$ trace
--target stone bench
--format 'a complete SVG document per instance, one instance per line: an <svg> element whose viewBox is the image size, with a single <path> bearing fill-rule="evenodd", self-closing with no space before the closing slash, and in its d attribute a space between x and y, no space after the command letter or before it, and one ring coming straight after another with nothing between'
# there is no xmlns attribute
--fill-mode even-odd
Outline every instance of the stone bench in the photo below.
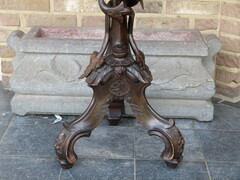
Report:
<svg viewBox="0 0 240 180"><path fill-rule="evenodd" d="M84 80L79 79L89 62L90 54L94 51L98 51L101 45L104 33L102 29L74 28L58 28L36 27L26 34L20 31L13 31L8 39L8 45L14 49L16 53L16 57L13 61L14 69L10 82L12 90L16 93L11 102L12 111L18 115L35 114L78 114L83 112L87 108L92 96L92 90L88 87ZM213 62L213 57L220 49L220 43L218 39L215 35L209 35L203 38L197 30L147 30L135 30L135 38L140 49L145 53L147 65L150 67L154 79L151 86L147 88L146 94L150 103L156 111L164 117L183 118L193 118L202 121L209 121L213 119L213 114L214 108L210 100L215 92L215 84L212 76L216 67ZM130 108L127 105L127 113L131 114Z"/></svg>

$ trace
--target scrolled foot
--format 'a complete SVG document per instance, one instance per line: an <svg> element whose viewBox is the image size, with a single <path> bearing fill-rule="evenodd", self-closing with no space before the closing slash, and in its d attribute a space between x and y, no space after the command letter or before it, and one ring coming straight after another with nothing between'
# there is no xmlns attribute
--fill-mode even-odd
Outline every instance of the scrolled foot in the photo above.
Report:
<svg viewBox="0 0 240 180"><path fill-rule="evenodd" d="M165 144L165 148L161 155L164 159L168 167L175 168L180 164L183 158L182 154L183 152L185 142L179 130L177 129L173 120L170 121L174 123L169 127L167 128L162 127L164 126L157 127L153 129L148 131L149 135L153 135L158 136L162 138Z"/></svg>
<svg viewBox="0 0 240 180"><path fill-rule="evenodd" d="M166 160L165 163L166 163L168 167L172 168L176 168L181 162L183 158L183 156L182 156L178 159Z"/></svg>
<svg viewBox="0 0 240 180"><path fill-rule="evenodd" d="M58 157L54 158L56 159L56 162L57 160L63 169L68 169L72 168L74 164L72 163L67 162L69 161L59 159Z"/></svg>
<svg viewBox="0 0 240 180"><path fill-rule="evenodd" d="M59 134L56 139L54 147L55 147L56 156L56 160L58 161L62 168L67 169L73 168L72 167L77 160L78 157L77 156L74 151L74 145L77 140L82 137L88 137L91 135L91 131L77 131L75 127L74 129L74 126L65 125L65 126Z"/></svg>

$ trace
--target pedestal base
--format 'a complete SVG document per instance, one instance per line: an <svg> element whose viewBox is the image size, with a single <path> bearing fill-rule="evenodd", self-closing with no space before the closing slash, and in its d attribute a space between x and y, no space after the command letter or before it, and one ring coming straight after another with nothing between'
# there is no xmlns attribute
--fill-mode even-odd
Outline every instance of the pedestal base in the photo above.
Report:
<svg viewBox="0 0 240 180"><path fill-rule="evenodd" d="M77 161L77 156L74 151L74 145L77 140L82 137L89 137L94 129L95 129L108 111L108 117L110 120L110 124L116 125L121 116L124 112L124 108L123 101L128 102L134 115L138 120L139 123L148 130L149 135L153 135L162 138L165 144L165 148L162 155L168 166L175 168L182 160L182 154L184 147L184 140L179 130L176 128L174 120L166 120L156 113L149 104L145 96L145 88L151 84L147 83L148 77L151 81L151 76L146 75L146 83L138 81L133 77L128 75L127 69L122 68L122 70L126 70L125 73L116 74L120 71L115 71L115 76L112 76L113 78L106 81L103 77L101 81L106 83L100 83L95 86L91 86L94 92L94 94L89 106L83 114L73 121L69 123L64 123L64 127L57 137L55 145L55 150L57 155L56 159L64 169L71 168L73 164ZM87 81L94 80L94 74L101 74L104 69L109 69L104 67L94 72ZM148 70L142 70L143 73L148 74ZM94 81L88 84L94 84Z"/></svg>

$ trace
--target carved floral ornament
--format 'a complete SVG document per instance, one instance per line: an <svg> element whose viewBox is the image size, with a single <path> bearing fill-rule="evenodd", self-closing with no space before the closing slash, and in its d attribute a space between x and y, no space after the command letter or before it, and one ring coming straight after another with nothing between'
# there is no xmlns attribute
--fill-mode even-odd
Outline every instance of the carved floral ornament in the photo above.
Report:
<svg viewBox="0 0 240 180"><path fill-rule="evenodd" d="M77 139L90 136L93 129L95 129L107 112L109 114L108 118L110 125L117 124L124 113L124 101L129 102L134 115L139 121L148 131L149 135L154 135L162 138L165 144L165 150L161 154L168 166L175 168L182 160L182 154L184 147L184 140L179 130L176 128L174 120L169 120L163 119L160 115L155 112L148 102L145 95L145 90L150 84L152 80L152 76L148 67L145 63L145 57L143 52L139 50L133 36L134 11L131 7L140 2L143 8L143 0L110 0L107 4L102 0L98 0L101 10L106 14L105 19L105 35L102 46L99 52L94 51L90 58L90 62L81 78L86 77L86 81L90 87L94 90L94 94L91 103L85 112L75 120L69 123L64 123L64 127L57 137L55 145L55 149L57 156L56 158L63 168L70 169L77 160L77 156L74 151L74 145ZM135 56L131 55L133 51ZM114 123L111 121L117 121Z"/></svg>

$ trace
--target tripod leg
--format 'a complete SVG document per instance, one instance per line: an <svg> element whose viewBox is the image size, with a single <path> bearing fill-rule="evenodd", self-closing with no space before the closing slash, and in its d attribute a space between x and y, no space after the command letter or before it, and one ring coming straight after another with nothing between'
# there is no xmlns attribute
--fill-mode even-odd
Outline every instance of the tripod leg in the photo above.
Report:
<svg viewBox="0 0 240 180"><path fill-rule="evenodd" d="M55 145L56 159L64 169L68 169L72 167L73 165L77 160L77 156L74 151L74 145L77 140L82 137L88 137L90 136L92 131L100 122L108 110L109 103L111 103L111 97L105 89L101 86L97 87L94 87L94 95L92 100L88 108L87 109L80 117L73 121L69 123L64 123L64 127L59 134L56 139Z"/></svg>
<svg viewBox="0 0 240 180"><path fill-rule="evenodd" d="M131 89L135 89L130 94L128 99L126 100L129 102L134 115L139 121L148 131L149 135L154 135L159 137L162 138L165 144L165 149L162 153L161 156L162 156L169 167L176 168L179 163L181 162L182 158L182 154L184 147L184 140L180 132L175 125L175 123L173 119L167 120L163 119L159 114L157 114L149 104L146 99L145 94L145 88L149 85L147 84L136 83L132 85Z"/></svg>

